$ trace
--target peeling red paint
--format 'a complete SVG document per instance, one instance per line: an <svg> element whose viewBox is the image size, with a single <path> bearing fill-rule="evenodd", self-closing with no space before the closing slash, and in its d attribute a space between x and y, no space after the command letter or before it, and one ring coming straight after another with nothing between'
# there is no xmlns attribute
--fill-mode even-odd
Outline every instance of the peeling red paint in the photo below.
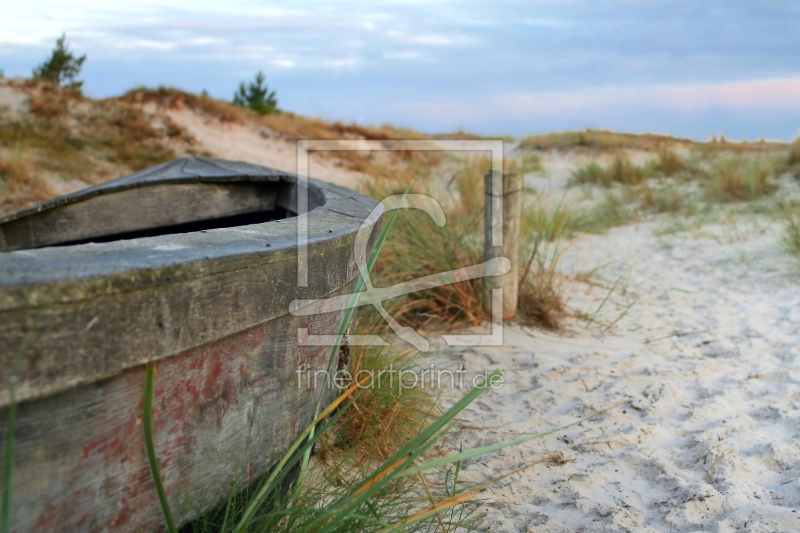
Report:
<svg viewBox="0 0 800 533"><path fill-rule="evenodd" d="M238 405L261 406L260 416L269 415L267 395L297 381L295 370L299 362L307 362L313 368L323 368L327 358L325 347L290 347L270 370L263 369L257 359L258 350L270 340L270 323L242 333L174 356L161 362L156 377L154 409L155 441L166 489L174 505L181 506L185 492L195 486L194 467L206 458L199 455L202 443L207 446L228 422L228 413ZM126 371L113 379L98 409L100 418L78 453L63 481L63 490L46 497L42 502L33 530L37 532L70 531L152 531L161 527L161 514L147 463L141 421L144 366ZM288 421L296 429L303 422L297 410ZM293 400L298 408L307 401L308 395L303 394ZM248 456L246 468L256 469Z"/></svg>

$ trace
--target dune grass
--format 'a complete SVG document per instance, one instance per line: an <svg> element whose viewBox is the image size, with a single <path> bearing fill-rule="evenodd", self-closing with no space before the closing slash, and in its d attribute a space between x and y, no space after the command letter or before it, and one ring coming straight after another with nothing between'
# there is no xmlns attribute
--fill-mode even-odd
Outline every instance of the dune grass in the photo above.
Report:
<svg viewBox="0 0 800 533"><path fill-rule="evenodd" d="M372 179L362 185L363 191L377 199L386 197L411 184L410 192L429 195L438 201L444 211L446 220L444 226L438 227L424 212L409 209L399 215L391 236L376 266L375 278L380 285L391 285L428 275L453 270L482 262L483 248L483 174L490 169L488 158L466 158L457 167L449 181L446 194L436 189L430 167L401 163L371 172ZM400 322L412 326L430 326L445 327L464 322L478 324L482 318L480 280L469 280L428 290L391 303L393 313Z"/></svg>
<svg viewBox="0 0 800 533"><path fill-rule="evenodd" d="M715 162L705 183L705 199L711 202L736 202L753 200L774 190L777 167L776 162L773 158L762 156L753 158L737 157L724 158Z"/></svg>
<svg viewBox="0 0 800 533"><path fill-rule="evenodd" d="M517 316L527 324L553 330L559 328L565 315L565 305L558 289L557 274L557 267L562 251L560 237L549 241L545 238L535 239L522 249L521 274L519 282L518 303Z"/></svg>
<svg viewBox="0 0 800 533"><path fill-rule="evenodd" d="M696 142L689 140L670 136L646 133L642 134L619 133L605 130L588 129L584 131L574 131L558 132L529 136L520 142L520 148L543 150L584 148L600 151L618 151L624 149L631 149L655 151L665 146L681 145L688 146Z"/></svg>
<svg viewBox="0 0 800 533"><path fill-rule="evenodd" d="M654 174L666 177L672 177L678 175L688 175L697 174L699 171L698 167L687 159L681 156L676 152L670 149L662 148L658 153L657 158L649 164L649 170Z"/></svg>
<svg viewBox="0 0 800 533"><path fill-rule="evenodd" d="M446 223L440 228L421 211L405 212L399 215L391 236L376 266L375 278L380 285L389 285L482 263L483 259L484 175L491 168L488 157L466 156L447 161L455 170L443 177L439 175L443 169L410 160L387 167L373 169L370 173L372 179L362 184L362 191L378 199L396 193L413 182L411 192L429 195L436 199L444 211ZM544 256L550 243L573 234L581 224L580 215L567 203L552 205L526 190L521 220L521 265L530 266L520 288L520 316L523 320L550 328L558 327L562 309L555 274L558 256ZM389 304L390 310L401 323L415 327L448 328L464 323L476 325L487 318L482 305L482 280L476 279L451 284L412 294ZM538 168L539 158L528 158L519 164L506 166L507 171L528 172Z"/></svg>
<svg viewBox="0 0 800 533"><path fill-rule="evenodd" d="M167 118L149 115L140 109L110 101L85 99L70 89L30 82L13 82L14 87L29 94L28 113L0 113L0 175L5 186L0 193L4 211L10 211L47 199L53 195L45 184L52 177L63 182L76 181L93 184L176 158L172 143L181 141L186 147L195 142Z"/></svg>
<svg viewBox="0 0 800 533"><path fill-rule="evenodd" d="M776 190L777 176L787 168L787 152L745 154L723 152L716 145L726 146L726 141L693 145L690 155L686 156L671 150L662 148L653 159L640 166L632 164L624 155L616 154L610 165L603 167L593 160L573 170L570 185L581 185L588 200L582 213L580 231L602 233L611 227L639 220L649 214L665 213L682 216L692 216L710 209L716 204L749 202L768 196Z"/></svg>
<svg viewBox="0 0 800 533"><path fill-rule="evenodd" d="M579 167L572 172L572 176L570 181L570 185L591 184L609 187L615 183L633 185L641 183L646 179L648 171L645 167L632 163L627 155L622 152L618 152L614 156L609 166L603 167L593 161Z"/></svg>
<svg viewBox="0 0 800 533"><path fill-rule="evenodd" d="M792 254L800 257L800 203L796 202L792 203L779 203L777 211L779 219L783 226L782 241L787 251Z"/></svg>
<svg viewBox="0 0 800 533"><path fill-rule="evenodd" d="M640 190L635 193L638 197L642 208L657 213L667 213L676 214L682 211L688 204L689 200L685 191L681 191L677 185L671 183L661 184L653 184L645 182L641 185Z"/></svg>
<svg viewBox="0 0 800 533"><path fill-rule="evenodd" d="M800 138L796 138L790 145L788 153L786 157L786 166L790 168L794 168L800 165Z"/></svg>
<svg viewBox="0 0 800 533"><path fill-rule="evenodd" d="M20 141L9 151L4 154L0 153L0 203L0 211L10 212L25 206L43 201L51 197L52 193L46 183L37 175L32 155Z"/></svg>
<svg viewBox="0 0 800 533"><path fill-rule="evenodd" d="M321 441L320 456L324 462L328 456L339 456L339 460L330 462L334 469L342 463L341 458L348 455L354 461L374 459L387 459L408 442L409 436L417 434L431 417L438 415L433 388L416 386L410 378L419 374L424 367L418 352L386 347L374 347L352 346L349 371L357 380L359 376L374 376L370 387L354 400L353 408L344 414L328 438ZM362 324L356 330L373 334L379 331L388 333L385 323L376 313L371 313L371 317L381 320L370 320L368 324ZM390 374L380 372L389 369L397 372Z"/></svg>
<svg viewBox="0 0 800 533"><path fill-rule="evenodd" d="M555 132L528 136L520 141L520 148L535 150L556 150L579 149L601 152L616 152L622 150L633 150L655 152L664 149L693 149L699 147L709 147L715 151L726 151L736 153L761 153L782 151L787 147L785 143L764 141L752 142L733 142L716 137L709 142L700 142L685 138L650 133L636 134L594 129L589 129L582 131Z"/></svg>

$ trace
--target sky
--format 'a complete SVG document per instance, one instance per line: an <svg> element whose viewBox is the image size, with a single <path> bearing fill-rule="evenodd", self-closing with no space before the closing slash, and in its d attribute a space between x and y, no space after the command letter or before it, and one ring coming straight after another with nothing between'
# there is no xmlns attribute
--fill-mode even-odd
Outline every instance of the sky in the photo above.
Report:
<svg viewBox="0 0 800 533"><path fill-rule="evenodd" d="M663 133L703 140L723 133L728 139L793 139L800 125L800 0L607 0L363 1L145 0L133 2L100 0L4 1L0 23L0 67L7 77L31 75L32 69L44 60L63 31L74 53L88 55L81 76L87 96L111 97L139 85L168 85L229 100L239 84L262 69L281 109L305 115L377 125L387 123L433 133L463 130L486 135L522 135L584 128Z"/></svg>

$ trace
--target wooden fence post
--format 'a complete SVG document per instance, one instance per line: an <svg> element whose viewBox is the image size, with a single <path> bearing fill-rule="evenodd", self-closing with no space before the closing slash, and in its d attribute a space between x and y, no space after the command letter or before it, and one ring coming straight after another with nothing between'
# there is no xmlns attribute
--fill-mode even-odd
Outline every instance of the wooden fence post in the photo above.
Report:
<svg viewBox="0 0 800 533"><path fill-rule="evenodd" d="M518 173L506 173L494 171L485 174L485 213L484 260L500 257L507 257L512 264L509 272L500 276L488 276L483 279L483 308L491 317L492 309L492 288L503 288L503 320L514 318L517 309L518 297L518 269L521 193L523 182L522 175ZM496 210L500 210L501 217L495 217Z"/></svg>

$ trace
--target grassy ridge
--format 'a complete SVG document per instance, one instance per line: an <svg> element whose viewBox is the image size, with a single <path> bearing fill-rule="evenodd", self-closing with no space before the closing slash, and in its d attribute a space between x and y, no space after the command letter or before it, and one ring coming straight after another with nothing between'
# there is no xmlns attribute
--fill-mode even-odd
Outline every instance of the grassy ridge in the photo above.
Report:
<svg viewBox="0 0 800 533"><path fill-rule="evenodd" d="M547 150L585 149L595 151L641 150L655 152L662 149L677 149L682 148L689 149L709 145L721 150L736 152L757 153L785 150L785 143L763 141L753 142L729 142L722 137L718 140L715 136L709 143L700 142L689 139L650 133L639 134L612 132L607 130L588 129L584 131L571 131L542 134L529 136L520 141L520 147L524 149Z"/></svg>

